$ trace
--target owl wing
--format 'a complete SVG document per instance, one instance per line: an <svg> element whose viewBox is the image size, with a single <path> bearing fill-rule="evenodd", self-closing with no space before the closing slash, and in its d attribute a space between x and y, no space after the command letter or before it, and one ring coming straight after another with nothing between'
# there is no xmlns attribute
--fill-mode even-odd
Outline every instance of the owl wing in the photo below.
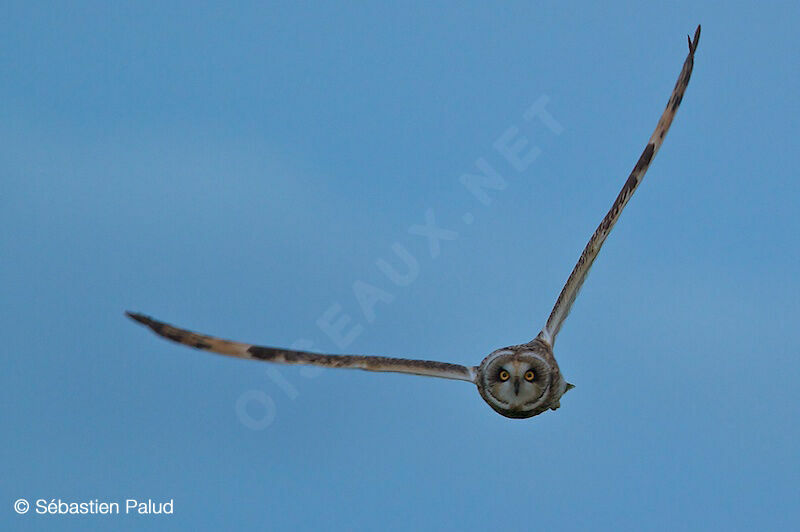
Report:
<svg viewBox="0 0 800 532"><path fill-rule="evenodd" d="M689 37L689 52L665 110L639 159L610 209L588 242L559 296L546 324L539 337L547 341L552 345L575 300L586 277L605 240L617 221L623 209L642 180L653 158L659 149L679 107L689 82L693 67L694 54L698 45L701 29L698 25L693 40Z"/></svg>
<svg viewBox="0 0 800 532"><path fill-rule="evenodd" d="M179 328L138 313L126 312L128 317L150 328L157 334L175 342L199 349L233 357L294 365L312 365L333 368L352 368L380 372L393 372L475 382L475 368L456 364L433 361L376 356L323 354L254 345L222 339Z"/></svg>

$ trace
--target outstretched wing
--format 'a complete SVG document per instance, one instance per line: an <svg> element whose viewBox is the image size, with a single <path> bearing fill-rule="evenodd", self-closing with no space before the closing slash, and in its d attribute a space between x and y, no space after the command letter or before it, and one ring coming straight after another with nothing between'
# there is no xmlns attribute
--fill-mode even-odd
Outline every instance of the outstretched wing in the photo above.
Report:
<svg viewBox="0 0 800 532"><path fill-rule="evenodd" d="M642 180L653 158L659 149L679 107L689 82L693 67L694 54L698 45L701 29L698 25L693 40L689 38L689 52L666 108L659 121L643 152L615 201L587 244L561 292L545 326L539 337L547 341L552 345L563 323L566 318L587 275L604 242L618 219L623 209Z"/></svg>
<svg viewBox="0 0 800 532"><path fill-rule="evenodd" d="M332 355L259 346L231 341L197 333L167 324L138 313L126 312L128 317L150 328L157 334L175 342L199 349L234 357L294 365L311 365L335 368L352 368L373 371L402 373L474 382L475 376L475 368L443 362L375 356L347 355Z"/></svg>

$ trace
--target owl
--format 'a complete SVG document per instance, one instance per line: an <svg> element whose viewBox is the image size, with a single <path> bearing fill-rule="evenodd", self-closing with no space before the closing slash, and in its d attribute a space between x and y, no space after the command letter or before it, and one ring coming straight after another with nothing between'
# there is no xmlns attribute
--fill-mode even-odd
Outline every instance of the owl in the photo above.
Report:
<svg viewBox="0 0 800 532"><path fill-rule="evenodd" d="M529 418L550 410L558 409L563 395L574 386L564 380L553 352L554 342L598 253L627 203L642 180L653 158L660 147L682 100L692 74L694 55L699 42L700 30L698 25L693 39L689 38L689 52L666 107L651 137L613 204L593 234L568 278L544 327L535 338L528 342L495 350L483 359L478 366L467 366L444 362L379 356L323 354L255 345L225 340L179 328L138 313L126 312L127 316L151 329L157 334L172 341L202 350L229 356L275 363L296 365L300 364L337 368L353 368L377 372L393 372L466 381L475 384L480 395L490 407L500 414L509 418Z"/></svg>

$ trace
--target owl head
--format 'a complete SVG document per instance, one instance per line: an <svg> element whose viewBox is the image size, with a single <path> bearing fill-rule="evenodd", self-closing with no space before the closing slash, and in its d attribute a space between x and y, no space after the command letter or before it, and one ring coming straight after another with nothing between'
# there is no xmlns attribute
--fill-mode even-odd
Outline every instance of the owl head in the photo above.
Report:
<svg viewBox="0 0 800 532"><path fill-rule="evenodd" d="M550 409L556 410L560 405L560 398L572 386L563 379L549 344L536 338L531 343L498 349L486 357L478 367L476 383L483 399L496 411L502 415L511 418L529 418Z"/></svg>

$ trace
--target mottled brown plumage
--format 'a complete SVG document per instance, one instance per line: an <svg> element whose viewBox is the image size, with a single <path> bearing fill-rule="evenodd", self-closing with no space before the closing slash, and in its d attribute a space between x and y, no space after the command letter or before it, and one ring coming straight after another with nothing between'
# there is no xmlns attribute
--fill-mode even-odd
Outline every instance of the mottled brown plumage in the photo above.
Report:
<svg viewBox="0 0 800 532"><path fill-rule="evenodd" d="M185 345L199 349L234 357L294 365L314 365L335 368L350 368L381 372L396 372L460 380L474 381L474 369L460 365L442 362L366 355L332 355L247 344L218 338L175 327L138 313L126 312L127 316L148 327L160 336Z"/></svg>
<svg viewBox="0 0 800 532"><path fill-rule="evenodd" d="M560 294L541 335L552 344L569 312L585 279L605 240L615 224L625 206L642 180L649 166L662 144L682 100L693 70L694 54L699 42L701 27L698 26L693 39L689 38L689 52L665 110L660 119L643 152L616 199L587 244Z"/></svg>

